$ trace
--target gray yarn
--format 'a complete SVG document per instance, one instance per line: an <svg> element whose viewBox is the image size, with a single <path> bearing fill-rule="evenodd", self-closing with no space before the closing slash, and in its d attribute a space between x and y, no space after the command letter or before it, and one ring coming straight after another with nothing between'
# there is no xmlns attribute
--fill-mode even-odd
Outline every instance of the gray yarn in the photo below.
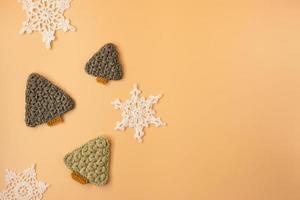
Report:
<svg viewBox="0 0 300 200"><path fill-rule="evenodd" d="M26 104L25 121L27 126L34 127L40 124L48 122L50 120L62 115L66 112L74 108L75 104L71 97L62 90L49 81L44 77L36 73L32 73L28 78L27 82L26 91L26 100L25 98Z"/></svg>
<svg viewBox="0 0 300 200"><path fill-rule="evenodd" d="M70 169L78 173L85 178L90 182L100 186L105 184L108 182L109 174L109 167L110 145L108 140L104 137L100 136L90 141L64 156L64 161L65 165Z"/></svg>
<svg viewBox="0 0 300 200"><path fill-rule="evenodd" d="M122 71L122 67L120 63L119 64L118 54L117 50L114 44L110 43L104 45L101 49L90 58L85 67L85 71L89 74L97 77L101 77L107 80L119 80L121 79L123 74Z"/></svg>

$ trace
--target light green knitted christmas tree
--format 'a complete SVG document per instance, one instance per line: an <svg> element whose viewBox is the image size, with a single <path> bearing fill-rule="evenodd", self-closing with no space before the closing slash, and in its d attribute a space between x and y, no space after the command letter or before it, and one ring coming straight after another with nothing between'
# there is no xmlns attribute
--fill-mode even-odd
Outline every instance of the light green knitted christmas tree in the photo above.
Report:
<svg viewBox="0 0 300 200"><path fill-rule="evenodd" d="M77 181L82 184L92 183L99 186L104 185L108 182L109 176L109 167L110 145L108 140L104 137L97 137L71 152L64 157L64 161L67 167L73 171L71 175L73 179Z"/></svg>

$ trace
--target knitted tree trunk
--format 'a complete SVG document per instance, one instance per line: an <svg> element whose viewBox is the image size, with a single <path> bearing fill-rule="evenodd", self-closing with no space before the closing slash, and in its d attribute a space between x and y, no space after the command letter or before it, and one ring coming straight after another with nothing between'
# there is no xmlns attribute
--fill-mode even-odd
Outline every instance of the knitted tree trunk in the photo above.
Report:
<svg viewBox="0 0 300 200"><path fill-rule="evenodd" d="M63 123L63 117L61 116L59 116L55 118L48 121L47 124L49 126L54 126L60 123Z"/></svg>
<svg viewBox="0 0 300 200"><path fill-rule="evenodd" d="M104 84L107 84L108 82L108 80L101 77L98 77L96 78L97 82Z"/></svg>
<svg viewBox="0 0 300 200"><path fill-rule="evenodd" d="M71 176L73 179L81 184L85 184L89 183L88 179L87 179L84 177L80 175L80 173L73 171L71 174Z"/></svg>

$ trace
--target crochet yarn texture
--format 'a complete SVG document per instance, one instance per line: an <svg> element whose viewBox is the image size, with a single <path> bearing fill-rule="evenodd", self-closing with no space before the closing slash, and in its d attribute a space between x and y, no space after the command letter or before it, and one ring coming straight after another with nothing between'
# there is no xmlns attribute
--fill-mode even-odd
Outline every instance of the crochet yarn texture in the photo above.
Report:
<svg viewBox="0 0 300 200"><path fill-rule="evenodd" d="M26 106L25 119L26 125L30 127L34 127L40 124L48 122L51 120L61 116L65 113L74 108L75 104L71 97L62 90L42 76L36 73L31 73L28 78L26 89Z"/></svg>
<svg viewBox="0 0 300 200"><path fill-rule="evenodd" d="M119 63L118 54L115 44L109 43L107 44L106 44L97 52L90 58L85 67L85 71L89 74L98 77L100 77L106 80L120 80L122 77L123 73L121 64Z"/></svg>
<svg viewBox="0 0 300 200"><path fill-rule="evenodd" d="M86 179L88 183L93 183L99 186L104 185L108 182L109 174L109 167L110 145L108 140L104 137L98 137L92 140L91 140L82 146L67 154L64 158L64 162L68 168L72 170L75 174L75 176L73 172L72 177L78 181L75 177L79 175Z"/></svg>
<svg viewBox="0 0 300 200"><path fill-rule="evenodd" d="M135 84L132 91L130 92L131 98L123 102L120 101L120 99L116 99L112 104L115 109L120 109L122 112L121 117L122 115L122 120L117 122L115 129L116 130L124 131L127 128L134 128L135 131L134 138L136 138L138 142L142 143L144 134L144 129L151 125L155 125L157 127L161 127L167 125L160 118L156 116L156 112L153 108L155 104L157 104L162 95L150 96L147 98L141 96L141 92L138 88L137 84Z"/></svg>
<svg viewBox="0 0 300 200"><path fill-rule="evenodd" d="M0 200L41 200L43 197L43 195L49 186L46 182L40 181L37 178L36 170L34 164L33 166L23 171L18 173L11 170L6 170L5 177L5 188L4 190L0 192Z"/></svg>
<svg viewBox="0 0 300 200"><path fill-rule="evenodd" d="M42 35L42 40L48 50L49 48L50 50L52 41L55 40L55 32L58 30L63 30L64 32L71 31L75 31L75 27L70 24L70 20L64 17L64 13L70 6L71 0L19 0L20 3L22 3L23 10L25 11L27 16L25 21L22 23L22 27L20 31L20 34L36 32L40 32Z"/></svg>

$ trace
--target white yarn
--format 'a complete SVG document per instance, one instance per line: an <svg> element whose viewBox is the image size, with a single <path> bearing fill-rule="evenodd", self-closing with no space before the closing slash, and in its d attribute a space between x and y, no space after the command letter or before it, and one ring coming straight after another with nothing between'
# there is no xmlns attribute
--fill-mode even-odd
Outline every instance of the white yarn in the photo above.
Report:
<svg viewBox="0 0 300 200"><path fill-rule="evenodd" d="M25 10L27 16L26 20L22 23L22 27L20 31L20 34L36 32L40 32L43 38L42 41L44 42L47 49L51 49L51 43L55 38L55 32L60 29L65 32L70 31L75 31L74 27L70 25L70 21L63 16L64 11L70 7L70 0L19 0L23 5L23 10Z"/></svg>
<svg viewBox="0 0 300 200"><path fill-rule="evenodd" d="M11 170L6 170L5 179L5 185L6 183L5 189L1 192L0 193L0 200L41 200L43 196L43 194L46 190L49 185L47 183L43 182L37 180L36 175L35 165L33 165L33 166L23 171L24 172L17 173Z"/></svg>
<svg viewBox="0 0 300 200"><path fill-rule="evenodd" d="M146 99L145 97L140 97L141 92L136 84L135 84L132 91L130 93L132 98L122 103L118 98L111 104L115 107L113 108L122 110L122 120L120 123L118 120L115 130L119 130L124 131L127 127L135 129L135 133L134 137L139 141L137 142L141 142L144 135L143 129L151 124L155 125L156 127L165 126L166 124L159 118L154 115L156 114L152 107L158 102L162 95L150 96Z"/></svg>

